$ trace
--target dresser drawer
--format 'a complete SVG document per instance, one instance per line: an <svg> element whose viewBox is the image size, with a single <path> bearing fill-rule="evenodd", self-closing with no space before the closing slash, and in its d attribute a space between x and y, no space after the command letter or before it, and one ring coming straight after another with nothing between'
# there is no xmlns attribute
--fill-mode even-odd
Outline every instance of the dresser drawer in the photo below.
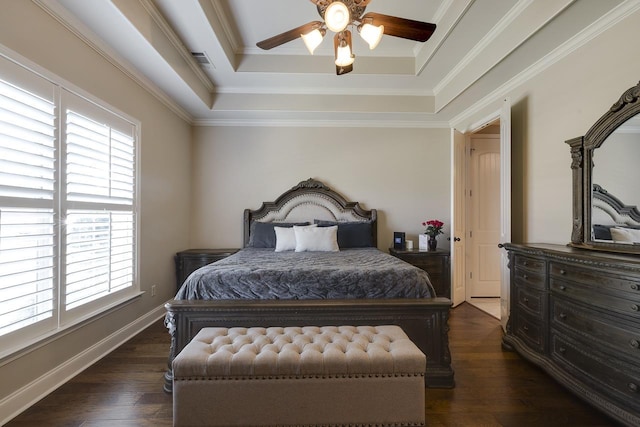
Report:
<svg viewBox="0 0 640 427"><path fill-rule="evenodd" d="M516 286L516 304L528 314L541 320L544 316L546 305L546 294L535 289L523 286Z"/></svg>
<svg viewBox="0 0 640 427"><path fill-rule="evenodd" d="M542 260L521 256L515 256L515 267L512 267L514 280L517 285L524 285L542 290L546 290L546 282L545 278L546 274L546 263Z"/></svg>
<svg viewBox="0 0 640 427"><path fill-rule="evenodd" d="M540 290L545 290L545 279L544 275L532 272L531 271L519 268L516 268L514 272L514 279L517 285L524 285L536 288Z"/></svg>
<svg viewBox="0 0 640 427"><path fill-rule="evenodd" d="M515 335L519 337L526 342L527 346L532 349L541 353L545 352L545 336L543 324L539 319L528 315L521 311L517 316L515 323L515 329L514 331Z"/></svg>
<svg viewBox="0 0 640 427"><path fill-rule="evenodd" d="M550 288L553 295L576 300L593 307L598 307L606 311L614 312L626 316L632 321L640 321L640 295L633 295L633 298L625 298L624 295L616 296L602 292L599 288L595 286L562 280L555 277L551 277L550 282Z"/></svg>
<svg viewBox="0 0 640 427"><path fill-rule="evenodd" d="M518 268L525 269L543 274L546 272L546 264L544 260L530 257L521 255L515 255L515 267Z"/></svg>
<svg viewBox="0 0 640 427"><path fill-rule="evenodd" d="M599 292L623 296L624 298L635 297L640 301L640 280L610 272L606 270L600 270L589 268L581 268L560 263L552 262L550 265L550 276L559 280L568 281L598 288Z"/></svg>
<svg viewBox="0 0 640 427"><path fill-rule="evenodd" d="M552 331L551 338L551 357L554 361L568 372L572 372L576 379L585 383L591 388L607 395L609 399L616 400L631 413L640 411L640 371L639 367L611 358L589 347L582 346L568 336Z"/></svg>
<svg viewBox="0 0 640 427"><path fill-rule="evenodd" d="M605 348L614 355L628 358L632 361L640 360L640 324L626 323L615 317L606 315L562 299L553 297L551 301L551 327L566 331L582 338L587 344L596 348Z"/></svg>

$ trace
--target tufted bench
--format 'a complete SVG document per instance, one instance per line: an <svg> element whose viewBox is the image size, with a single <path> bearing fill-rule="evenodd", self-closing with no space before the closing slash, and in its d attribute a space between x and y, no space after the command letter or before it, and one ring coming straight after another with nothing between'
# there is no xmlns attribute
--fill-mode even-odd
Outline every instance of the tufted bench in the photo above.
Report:
<svg viewBox="0 0 640 427"><path fill-rule="evenodd" d="M173 361L173 416L175 426L362 425L418 426L425 424L425 401L424 380L426 357L398 326L334 326L310 327L203 328Z"/></svg>

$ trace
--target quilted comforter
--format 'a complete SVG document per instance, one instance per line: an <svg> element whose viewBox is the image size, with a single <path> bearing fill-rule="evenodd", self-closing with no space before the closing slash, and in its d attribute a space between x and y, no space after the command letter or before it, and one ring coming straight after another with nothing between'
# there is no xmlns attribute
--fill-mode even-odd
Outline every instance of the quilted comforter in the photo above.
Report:
<svg viewBox="0 0 640 427"><path fill-rule="evenodd" d="M426 298L436 296L426 272L375 248L344 249L339 252L276 252L272 249L246 248L233 255L194 271L185 281L175 298L192 300L237 299L351 299L382 298Z"/></svg>

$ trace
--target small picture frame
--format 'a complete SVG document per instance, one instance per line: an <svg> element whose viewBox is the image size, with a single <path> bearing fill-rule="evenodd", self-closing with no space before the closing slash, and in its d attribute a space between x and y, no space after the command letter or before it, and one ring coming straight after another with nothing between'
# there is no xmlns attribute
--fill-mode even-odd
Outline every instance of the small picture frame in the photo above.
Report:
<svg viewBox="0 0 640 427"><path fill-rule="evenodd" d="M394 232L393 240L394 244L394 249L401 250L405 249L405 232Z"/></svg>

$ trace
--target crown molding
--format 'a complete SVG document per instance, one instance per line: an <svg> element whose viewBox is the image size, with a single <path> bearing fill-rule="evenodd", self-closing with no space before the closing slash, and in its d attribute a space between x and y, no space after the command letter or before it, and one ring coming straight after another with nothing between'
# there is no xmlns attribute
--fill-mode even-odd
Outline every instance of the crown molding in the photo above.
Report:
<svg viewBox="0 0 640 427"><path fill-rule="evenodd" d="M202 69L197 61L193 57L190 51L185 46L172 28L154 4L149 0L138 0L140 3L163 33L169 40L173 47L185 61L200 81L207 89L211 93L213 93L215 89L214 85Z"/></svg>
<svg viewBox="0 0 640 427"><path fill-rule="evenodd" d="M316 119L303 118L299 119L282 119L258 118L210 119L197 119L192 122L193 126L206 127L309 127L332 128L340 127L349 128L396 128L429 129L437 129L444 128L449 129L449 122L443 121L436 121L396 120L376 120L372 119L352 120L339 120L322 118Z"/></svg>
<svg viewBox="0 0 640 427"><path fill-rule="evenodd" d="M544 71L580 48L630 15L640 10L640 0L627 0L615 8L552 51L513 78L506 82L462 112L450 120L451 127L456 128L460 123L469 119L502 98L521 85L532 79Z"/></svg>
<svg viewBox="0 0 640 427"><path fill-rule="evenodd" d="M192 124L193 120L192 116L152 82L136 70L128 61L123 58L96 36L83 24L60 6L56 6L43 0L31 0L38 6L112 65L141 87L147 91L170 110L187 123Z"/></svg>
<svg viewBox="0 0 640 427"><path fill-rule="evenodd" d="M505 29L515 21L526 8L530 6L533 0L525 0L520 2L507 13L492 29L487 35L476 44L454 68L434 87L433 91L436 96L462 72L467 68L472 61L483 53L487 47L501 35Z"/></svg>

